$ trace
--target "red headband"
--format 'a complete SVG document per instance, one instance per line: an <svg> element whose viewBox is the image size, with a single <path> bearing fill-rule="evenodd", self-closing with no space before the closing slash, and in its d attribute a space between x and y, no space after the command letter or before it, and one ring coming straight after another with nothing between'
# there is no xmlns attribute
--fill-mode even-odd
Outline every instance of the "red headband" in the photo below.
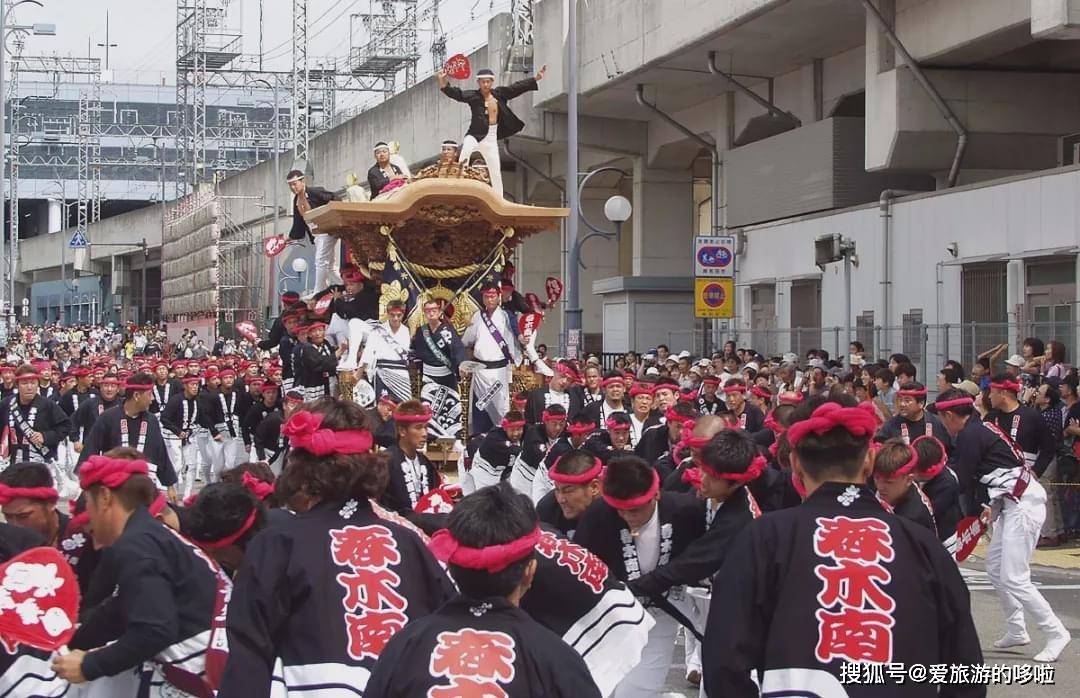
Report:
<svg viewBox="0 0 1080 698"><path fill-rule="evenodd" d="M540 527L536 527L533 531L517 539L506 543L477 548L463 546L448 529L441 529L432 536L428 544L429 549L438 560L468 569L483 570L493 574L502 571L514 563L532 554L541 535Z"/></svg>
<svg viewBox="0 0 1080 698"><path fill-rule="evenodd" d="M1014 381L1001 381L999 382L991 382L990 387L993 389L1002 390L1016 393L1020 393L1020 384Z"/></svg>
<svg viewBox="0 0 1080 698"><path fill-rule="evenodd" d="M918 397L927 397L928 391L925 387L920 389L899 389L896 394L897 396Z"/></svg>
<svg viewBox="0 0 1080 698"><path fill-rule="evenodd" d="M938 439L931 435L924 435L916 438L912 443L913 451L916 444L922 440L927 440L935 442L941 448L942 454L941 459L935 464L923 470L922 472L928 480L932 479L942 472L946 466L948 459L948 454L943 443Z"/></svg>
<svg viewBox="0 0 1080 698"><path fill-rule="evenodd" d="M167 503L166 494L162 491L149 506L148 510L151 516L156 517L163 511Z"/></svg>
<svg viewBox="0 0 1080 698"><path fill-rule="evenodd" d="M249 491L260 500L264 500L274 493L275 489L274 483L267 482L256 477L249 472L244 471L242 478L242 486Z"/></svg>
<svg viewBox="0 0 1080 698"><path fill-rule="evenodd" d="M562 421L567 419L567 415L564 413L562 414L554 413L548 410L544 410L542 414L542 421L546 423L547 422Z"/></svg>
<svg viewBox="0 0 1080 698"><path fill-rule="evenodd" d="M705 461L699 458L694 458L694 464L712 477L728 480L740 484L744 484L752 481L756 479L760 476L767 464L766 459L760 455L756 455L751 462L745 471L740 473L732 472L724 472L718 471L713 468Z"/></svg>
<svg viewBox="0 0 1080 698"><path fill-rule="evenodd" d="M148 475L149 470L146 460L133 460L114 458L102 455L89 456L87 461L79 468L80 486L84 490L95 484L100 483L111 489L117 488L124 484L132 475Z"/></svg>
<svg viewBox="0 0 1080 698"><path fill-rule="evenodd" d="M660 479L657 471L652 469L653 481L648 490L640 496L628 499L620 499L610 496L605 492L602 497L610 506L616 509L626 510L639 507L647 503L652 500L659 490L660 484Z"/></svg>
<svg viewBox="0 0 1080 698"><path fill-rule="evenodd" d="M572 367L567 364L559 362L555 366L555 370L559 373L565 375L574 381L578 380L578 376L576 371Z"/></svg>
<svg viewBox="0 0 1080 698"><path fill-rule="evenodd" d="M153 384L144 384L125 382L124 388L127 392L148 391L153 389Z"/></svg>
<svg viewBox="0 0 1080 698"><path fill-rule="evenodd" d="M947 410L954 407L967 406L974 406L974 399L969 397L963 397L950 400L938 401L934 403L934 408L939 411L943 410Z"/></svg>
<svg viewBox="0 0 1080 698"><path fill-rule="evenodd" d="M703 448L711 441L711 437L695 437L691 435L688 435L682 438L680 443L681 447L690 448L696 448L698 449Z"/></svg>
<svg viewBox="0 0 1080 698"><path fill-rule="evenodd" d="M285 402L290 403L296 403L301 404L306 400L302 397L289 396L287 393L285 397Z"/></svg>
<svg viewBox="0 0 1080 698"><path fill-rule="evenodd" d="M628 422L624 423L620 423L610 418L605 421L605 425L608 431L618 431L622 430L629 431L632 425Z"/></svg>
<svg viewBox="0 0 1080 698"><path fill-rule="evenodd" d="M397 404L392 399L387 396L383 396L379 398L378 402L384 404L391 406L392 408L396 408Z"/></svg>
<svg viewBox="0 0 1080 698"><path fill-rule="evenodd" d="M774 410L771 410L766 416L763 423L763 427L770 429L777 436L784 431L784 427L774 419Z"/></svg>
<svg viewBox="0 0 1080 698"><path fill-rule="evenodd" d="M607 387L610 385L621 385L625 386L625 378L621 377L610 377L604 379L600 382L601 387Z"/></svg>
<svg viewBox="0 0 1080 698"><path fill-rule="evenodd" d="M694 418L681 415L672 408L668 408L665 413L665 419L669 422L677 422L682 423L687 421L694 422Z"/></svg>
<svg viewBox="0 0 1080 698"><path fill-rule="evenodd" d="M871 411L874 406L869 402L860 403L859 407L844 407L836 403L830 402L821 405L815 409L810 418L791 425L787 431L788 442L794 449L804 436L812 432L820 436L836 428L843 428L855 437L871 437L877 429L877 419Z"/></svg>
<svg viewBox="0 0 1080 698"><path fill-rule="evenodd" d="M192 374L193 375L188 375L182 378L182 383L199 383L201 380L199 376Z"/></svg>
<svg viewBox="0 0 1080 698"><path fill-rule="evenodd" d="M16 382L20 382L28 380L40 381L41 377L39 373L35 372L31 373L26 373L20 374L16 376Z"/></svg>
<svg viewBox="0 0 1080 698"><path fill-rule="evenodd" d="M366 453L371 450L373 439L371 433L365 430L348 430L336 431L322 427L323 415L305 411L298 411L291 416L281 429L281 433L288 438L291 447L302 449L318 456L324 456L336 454L357 454Z"/></svg>
<svg viewBox="0 0 1080 698"><path fill-rule="evenodd" d="M639 395L646 395L653 396L655 388L649 387L639 383L635 383L630 390L630 396L635 397Z"/></svg>
<svg viewBox="0 0 1080 698"><path fill-rule="evenodd" d="M907 447L910 454L908 461L901 467L889 474L879 472L875 467L875 474L889 480L895 479L909 474L914 470L918 463L918 453L909 445Z"/></svg>
<svg viewBox="0 0 1080 698"><path fill-rule="evenodd" d="M706 385L714 385L718 386L720 382L719 378L712 376L707 376L702 379L702 383Z"/></svg>
<svg viewBox="0 0 1080 698"><path fill-rule="evenodd" d="M511 421L505 418L500 421L500 427L505 430L513 428L522 428L526 426L526 420L521 420Z"/></svg>
<svg viewBox="0 0 1080 698"><path fill-rule="evenodd" d="M208 550L219 549L225 547L234 543L252 528L255 522L258 510L256 505L251 511L237 531L222 538L215 541L196 541L199 546Z"/></svg>
<svg viewBox="0 0 1080 698"><path fill-rule="evenodd" d="M17 498L23 498L35 500L50 501L56 501L59 497L58 491L52 487L12 487L0 482L0 505L5 505Z"/></svg>
<svg viewBox="0 0 1080 698"><path fill-rule="evenodd" d="M572 435L580 435L592 433L596 428L594 424L590 423L572 423L567 426L565 430L568 433Z"/></svg>
<svg viewBox="0 0 1080 698"><path fill-rule="evenodd" d="M803 401L804 397L802 393L794 392L789 391L781 394L779 398L779 404L784 405L795 405L799 404Z"/></svg>
<svg viewBox="0 0 1080 698"><path fill-rule="evenodd" d="M751 388L752 394L762 399L768 400L772 398L773 396L771 392L760 386L756 385Z"/></svg>
<svg viewBox="0 0 1080 698"><path fill-rule="evenodd" d="M745 385L734 385L730 386L723 387L723 392L726 394L745 393L746 389Z"/></svg>
<svg viewBox="0 0 1080 698"><path fill-rule="evenodd" d="M411 415L401 414L396 410L393 417L396 423L404 424L427 423L431 421L432 417L432 413L429 409L425 407L425 411L420 414Z"/></svg>
<svg viewBox="0 0 1080 698"><path fill-rule="evenodd" d="M688 467L690 468L685 468L681 476L682 483L683 482L690 485L696 489L700 489L702 483L701 470L697 467Z"/></svg>
<svg viewBox="0 0 1080 698"><path fill-rule="evenodd" d="M594 457L594 462L593 467L582 473L575 475L567 474L559 472L556 469L562 457L561 455L555 461L548 471L549 476L554 482L562 484L584 484L600 477L603 470L603 464L599 459Z"/></svg>

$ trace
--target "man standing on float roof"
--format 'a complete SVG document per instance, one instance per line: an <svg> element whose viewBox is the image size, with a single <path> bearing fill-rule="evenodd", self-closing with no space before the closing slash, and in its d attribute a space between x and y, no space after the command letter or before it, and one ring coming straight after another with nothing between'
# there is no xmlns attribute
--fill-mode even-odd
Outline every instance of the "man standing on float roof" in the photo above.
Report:
<svg viewBox="0 0 1080 698"><path fill-rule="evenodd" d="M495 73L487 68L477 71L478 90L463 90L448 83L445 71L440 69L437 75L440 90L451 99L468 104L471 112L470 124L460 150L459 162L467 163L474 152L479 152L486 164L490 177L492 187L500 198L503 192L498 141L517 134L524 128L524 124L508 106L508 101L528 91L538 90L538 82L545 76L546 64L532 77L504 86L494 87Z"/></svg>
<svg viewBox="0 0 1080 698"><path fill-rule="evenodd" d="M339 276L340 256L338 239L328 235L314 235L317 225L309 224L303 217L305 213L337 199L333 193L323 188L307 186L305 175L299 170L291 170L287 176L287 184L294 195L292 204L293 222L288 237L293 240L301 240L306 236L315 246L315 279L312 292L317 293L332 284L342 283Z"/></svg>

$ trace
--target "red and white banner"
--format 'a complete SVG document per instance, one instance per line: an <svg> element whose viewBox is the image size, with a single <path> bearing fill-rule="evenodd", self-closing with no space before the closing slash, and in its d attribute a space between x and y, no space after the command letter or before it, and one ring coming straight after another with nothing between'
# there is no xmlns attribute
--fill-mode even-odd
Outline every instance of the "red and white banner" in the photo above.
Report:
<svg viewBox="0 0 1080 698"><path fill-rule="evenodd" d="M314 309L317 314L324 315L329 309L334 299L332 294L328 293L321 297L315 304Z"/></svg>
<svg viewBox="0 0 1080 698"><path fill-rule="evenodd" d="M539 328L542 322L544 316L539 313L526 313L521 316L518 321L520 339L523 344L528 344L535 333Z"/></svg>

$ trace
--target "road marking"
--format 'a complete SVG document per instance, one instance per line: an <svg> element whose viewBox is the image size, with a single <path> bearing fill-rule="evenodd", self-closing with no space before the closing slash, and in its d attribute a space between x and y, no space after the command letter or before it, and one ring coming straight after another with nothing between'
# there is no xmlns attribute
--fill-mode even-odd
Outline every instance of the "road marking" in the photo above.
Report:
<svg viewBox="0 0 1080 698"><path fill-rule="evenodd" d="M1042 584L1035 581L1035 586L1040 590L1050 590L1054 591L1059 590L1080 590L1080 584L1065 584L1061 585L1049 584ZM968 584L969 591L996 591L991 585L977 584L975 585Z"/></svg>

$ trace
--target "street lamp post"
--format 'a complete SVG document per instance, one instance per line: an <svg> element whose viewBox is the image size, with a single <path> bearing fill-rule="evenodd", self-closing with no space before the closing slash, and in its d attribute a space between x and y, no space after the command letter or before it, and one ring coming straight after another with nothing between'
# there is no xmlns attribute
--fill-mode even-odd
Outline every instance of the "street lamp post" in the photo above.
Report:
<svg viewBox="0 0 1080 698"><path fill-rule="evenodd" d="M272 196L273 225L272 230L274 235L278 235L279 215L279 181L281 176L280 169L280 152L281 148L280 133L280 110L277 81L272 84L264 79L256 79L253 83L261 83L271 88L273 93L272 106L274 111L273 118L273 136L274 140ZM280 313L280 294L275 293L271 299L272 316L277 317ZM271 264L271 273L270 288L276 289L278 284L278 264ZM250 102L254 105L269 103L264 100L257 100Z"/></svg>

